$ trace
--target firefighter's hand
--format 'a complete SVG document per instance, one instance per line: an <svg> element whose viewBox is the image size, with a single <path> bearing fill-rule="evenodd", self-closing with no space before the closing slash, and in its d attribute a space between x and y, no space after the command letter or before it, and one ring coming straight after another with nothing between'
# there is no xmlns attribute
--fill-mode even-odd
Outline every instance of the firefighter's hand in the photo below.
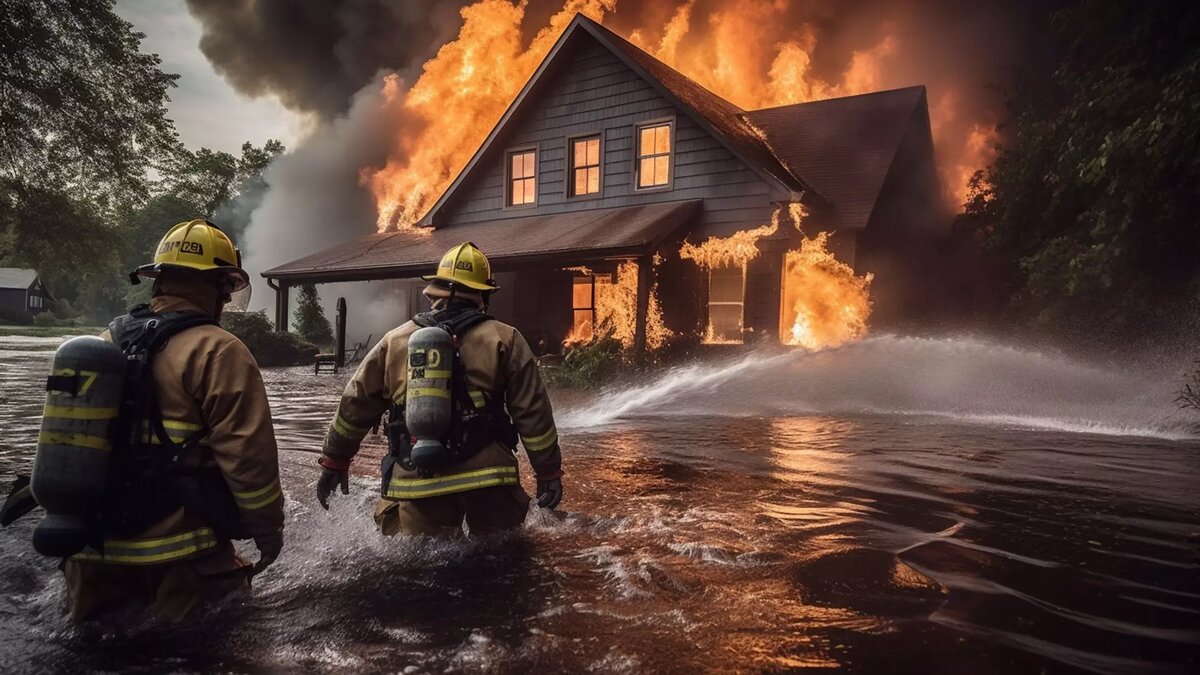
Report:
<svg viewBox="0 0 1200 675"><path fill-rule="evenodd" d="M553 509L557 507L561 501L563 494L563 487L561 477L542 479L540 477L537 481L537 503L540 508Z"/></svg>
<svg viewBox="0 0 1200 675"><path fill-rule="evenodd" d="M256 575L260 573L276 561L283 547L283 539L282 530L263 536L255 537L254 541L260 555L259 559L254 565L252 569L251 576Z"/></svg>
<svg viewBox="0 0 1200 675"><path fill-rule="evenodd" d="M324 467L317 483L317 497L320 504L325 510L328 510L328 497L333 492L335 487L340 486L342 494L349 494L348 470L341 470L334 468Z"/></svg>

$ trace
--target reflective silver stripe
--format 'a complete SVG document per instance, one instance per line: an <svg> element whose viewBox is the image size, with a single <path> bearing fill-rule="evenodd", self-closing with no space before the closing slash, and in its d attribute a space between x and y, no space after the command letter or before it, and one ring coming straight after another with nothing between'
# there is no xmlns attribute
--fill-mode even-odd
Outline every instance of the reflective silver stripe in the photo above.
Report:
<svg viewBox="0 0 1200 675"><path fill-rule="evenodd" d="M347 439L358 441L365 437L369 431L369 428L359 426L352 424L339 414L336 414L331 426L334 432Z"/></svg>
<svg viewBox="0 0 1200 675"><path fill-rule="evenodd" d="M218 543L212 528L203 527L188 532L162 537L133 540L104 539L103 553L89 549L70 557L74 561L124 565L141 565L158 564L190 558L216 547Z"/></svg>
<svg viewBox="0 0 1200 675"><path fill-rule="evenodd" d="M558 441L556 428L553 425L546 433L536 436L530 437L522 436L521 439L527 451L534 452L545 450L550 448Z"/></svg>
<svg viewBox="0 0 1200 675"><path fill-rule="evenodd" d="M388 486L386 497L398 499L416 499L436 496L501 485L519 485L518 469L514 466L502 466L425 479L392 478Z"/></svg>
<svg viewBox="0 0 1200 675"><path fill-rule="evenodd" d="M273 503L281 497L281 488L278 482L273 482L265 487L257 490L245 492L232 492L240 508L247 510L257 510Z"/></svg>

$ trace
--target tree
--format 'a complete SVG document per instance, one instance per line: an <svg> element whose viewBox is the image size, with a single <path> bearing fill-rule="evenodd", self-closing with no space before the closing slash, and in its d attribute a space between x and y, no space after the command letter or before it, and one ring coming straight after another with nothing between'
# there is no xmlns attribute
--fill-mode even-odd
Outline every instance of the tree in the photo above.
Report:
<svg viewBox="0 0 1200 675"><path fill-rule="evenodd" d="M114 0L0 0L0 175L45 187L70 188L72 195L105 207L143 198L148 189L148 169L167 157L179 145L173 124L166 116L167 92L178 76L161 72L157 55L140 53L138 44L144 36L113 12Z"/></svg>
<svg viewBox="0 0 1200 675"><path fill-rule="evenodd" d="M331 325L326 317L314 284L304 284L300 286L300 291L294 316L297 333L306 341L321 346L327 346L333 343L333 337Z"/></svg>
<svg viewBox="0 0 1200 675"><path fill-rule="evenodd" d="M1055 23L1064 47L1062 59L1046 87L1029 78L1017 82L1009 96L1010 119L1002 130L1005 140L994 163L980 176L961 224L982 234L987 249L1005 268L1013 312L1036 326L1089 338L1101 336L1116 340L1174 321L1165 308L1188 307L1200 294L1200 235L1195 218L1200 208L1200 70L1200 7L1192 3L1144 3L1133 0L1086 0L1057 14Z"/></svg>

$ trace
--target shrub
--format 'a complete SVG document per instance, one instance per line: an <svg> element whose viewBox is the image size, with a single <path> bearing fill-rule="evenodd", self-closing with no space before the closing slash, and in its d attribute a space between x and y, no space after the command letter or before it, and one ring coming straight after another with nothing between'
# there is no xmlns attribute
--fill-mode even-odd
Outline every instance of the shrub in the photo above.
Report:
<svg viewBox="0 0 1200 675"><path fill-rule="evenodd" d="M319 350L316 346L303 341L294 334L275 331L272 323L266 316L265 312L227 312L222 316L221 325L244 342L261 367L274 367L312 364Z"/></svg>
<svg viewBox="0 0 1200 675"><path fill-rule="evenodd" d="M0 324L11 324L28 326L33 324L33 316L24 310L0 307Z"/></svg>
<svg viewBox="0 0 1200 675"><path fill-rule="evenodd" d="M555 367L546 369L546 379L551 385L565 387L592 388L609 383L616 377L628 371L632 362L619 340L609 337L567 348L561 364Z"/></svg>
<svg viewBox="0 0 1200 675"><path fill-rule="evenodd" d="M49 311L44 311L34 316L33 321L33 325L40 327L52 327L58 325L59 321L53 312Z"/></svg>
<svg viewBox="0 0 1200 675"><path fill-rule="evenodd" d="M1180 408L1200 411L1200 359L1196 363L1196 369L1188 375L1183 387L1176 401Z"/></svg>

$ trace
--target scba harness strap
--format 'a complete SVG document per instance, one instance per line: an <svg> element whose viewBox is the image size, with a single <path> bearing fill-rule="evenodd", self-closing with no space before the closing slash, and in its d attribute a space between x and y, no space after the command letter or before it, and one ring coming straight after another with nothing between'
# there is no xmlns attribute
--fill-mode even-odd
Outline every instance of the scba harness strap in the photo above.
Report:
<svg viewBox="0 0 1200 675"><path fill-rule="evenodd" d="M132 537L182 507L204 519L221 539L245 538L234 497L217 467L184 468L183 459L203 442L209 431L204 425L182 425L164 420L157 398L153 374L153 360L171 338L193 328L218 324L209 314L192 311L154 312L146 305L139 305L110 324L109 331L114 343L120 347L127 360L125 386L115 437L113 474L103 526L106 536Z"/></svg>
<svg viewBox="0 0 1200 675"><path fill-rule="evenodd" d="M454 356L451 373L452 411L451 438L445 439L443 444L450 452L444 463L445 468L466 460L496 440L511 449L516 448L517 438L516 430L503 407L503 398L490 393L470 391L466 379L466 368L459 350L462 337L473 328L495 318L473 306L453 304L446 308L416 315L412 321L420 327L438 327L450 334L454 342ZM390 407L387 428L389 453L384 457L382 494L389 497L393 491L390 487L392 470L397 463L408 471L416 470L408 460L412 447L412 439L405 425L403 405L396 403ZM428 479L428 472L421 472Z"/></svg>

